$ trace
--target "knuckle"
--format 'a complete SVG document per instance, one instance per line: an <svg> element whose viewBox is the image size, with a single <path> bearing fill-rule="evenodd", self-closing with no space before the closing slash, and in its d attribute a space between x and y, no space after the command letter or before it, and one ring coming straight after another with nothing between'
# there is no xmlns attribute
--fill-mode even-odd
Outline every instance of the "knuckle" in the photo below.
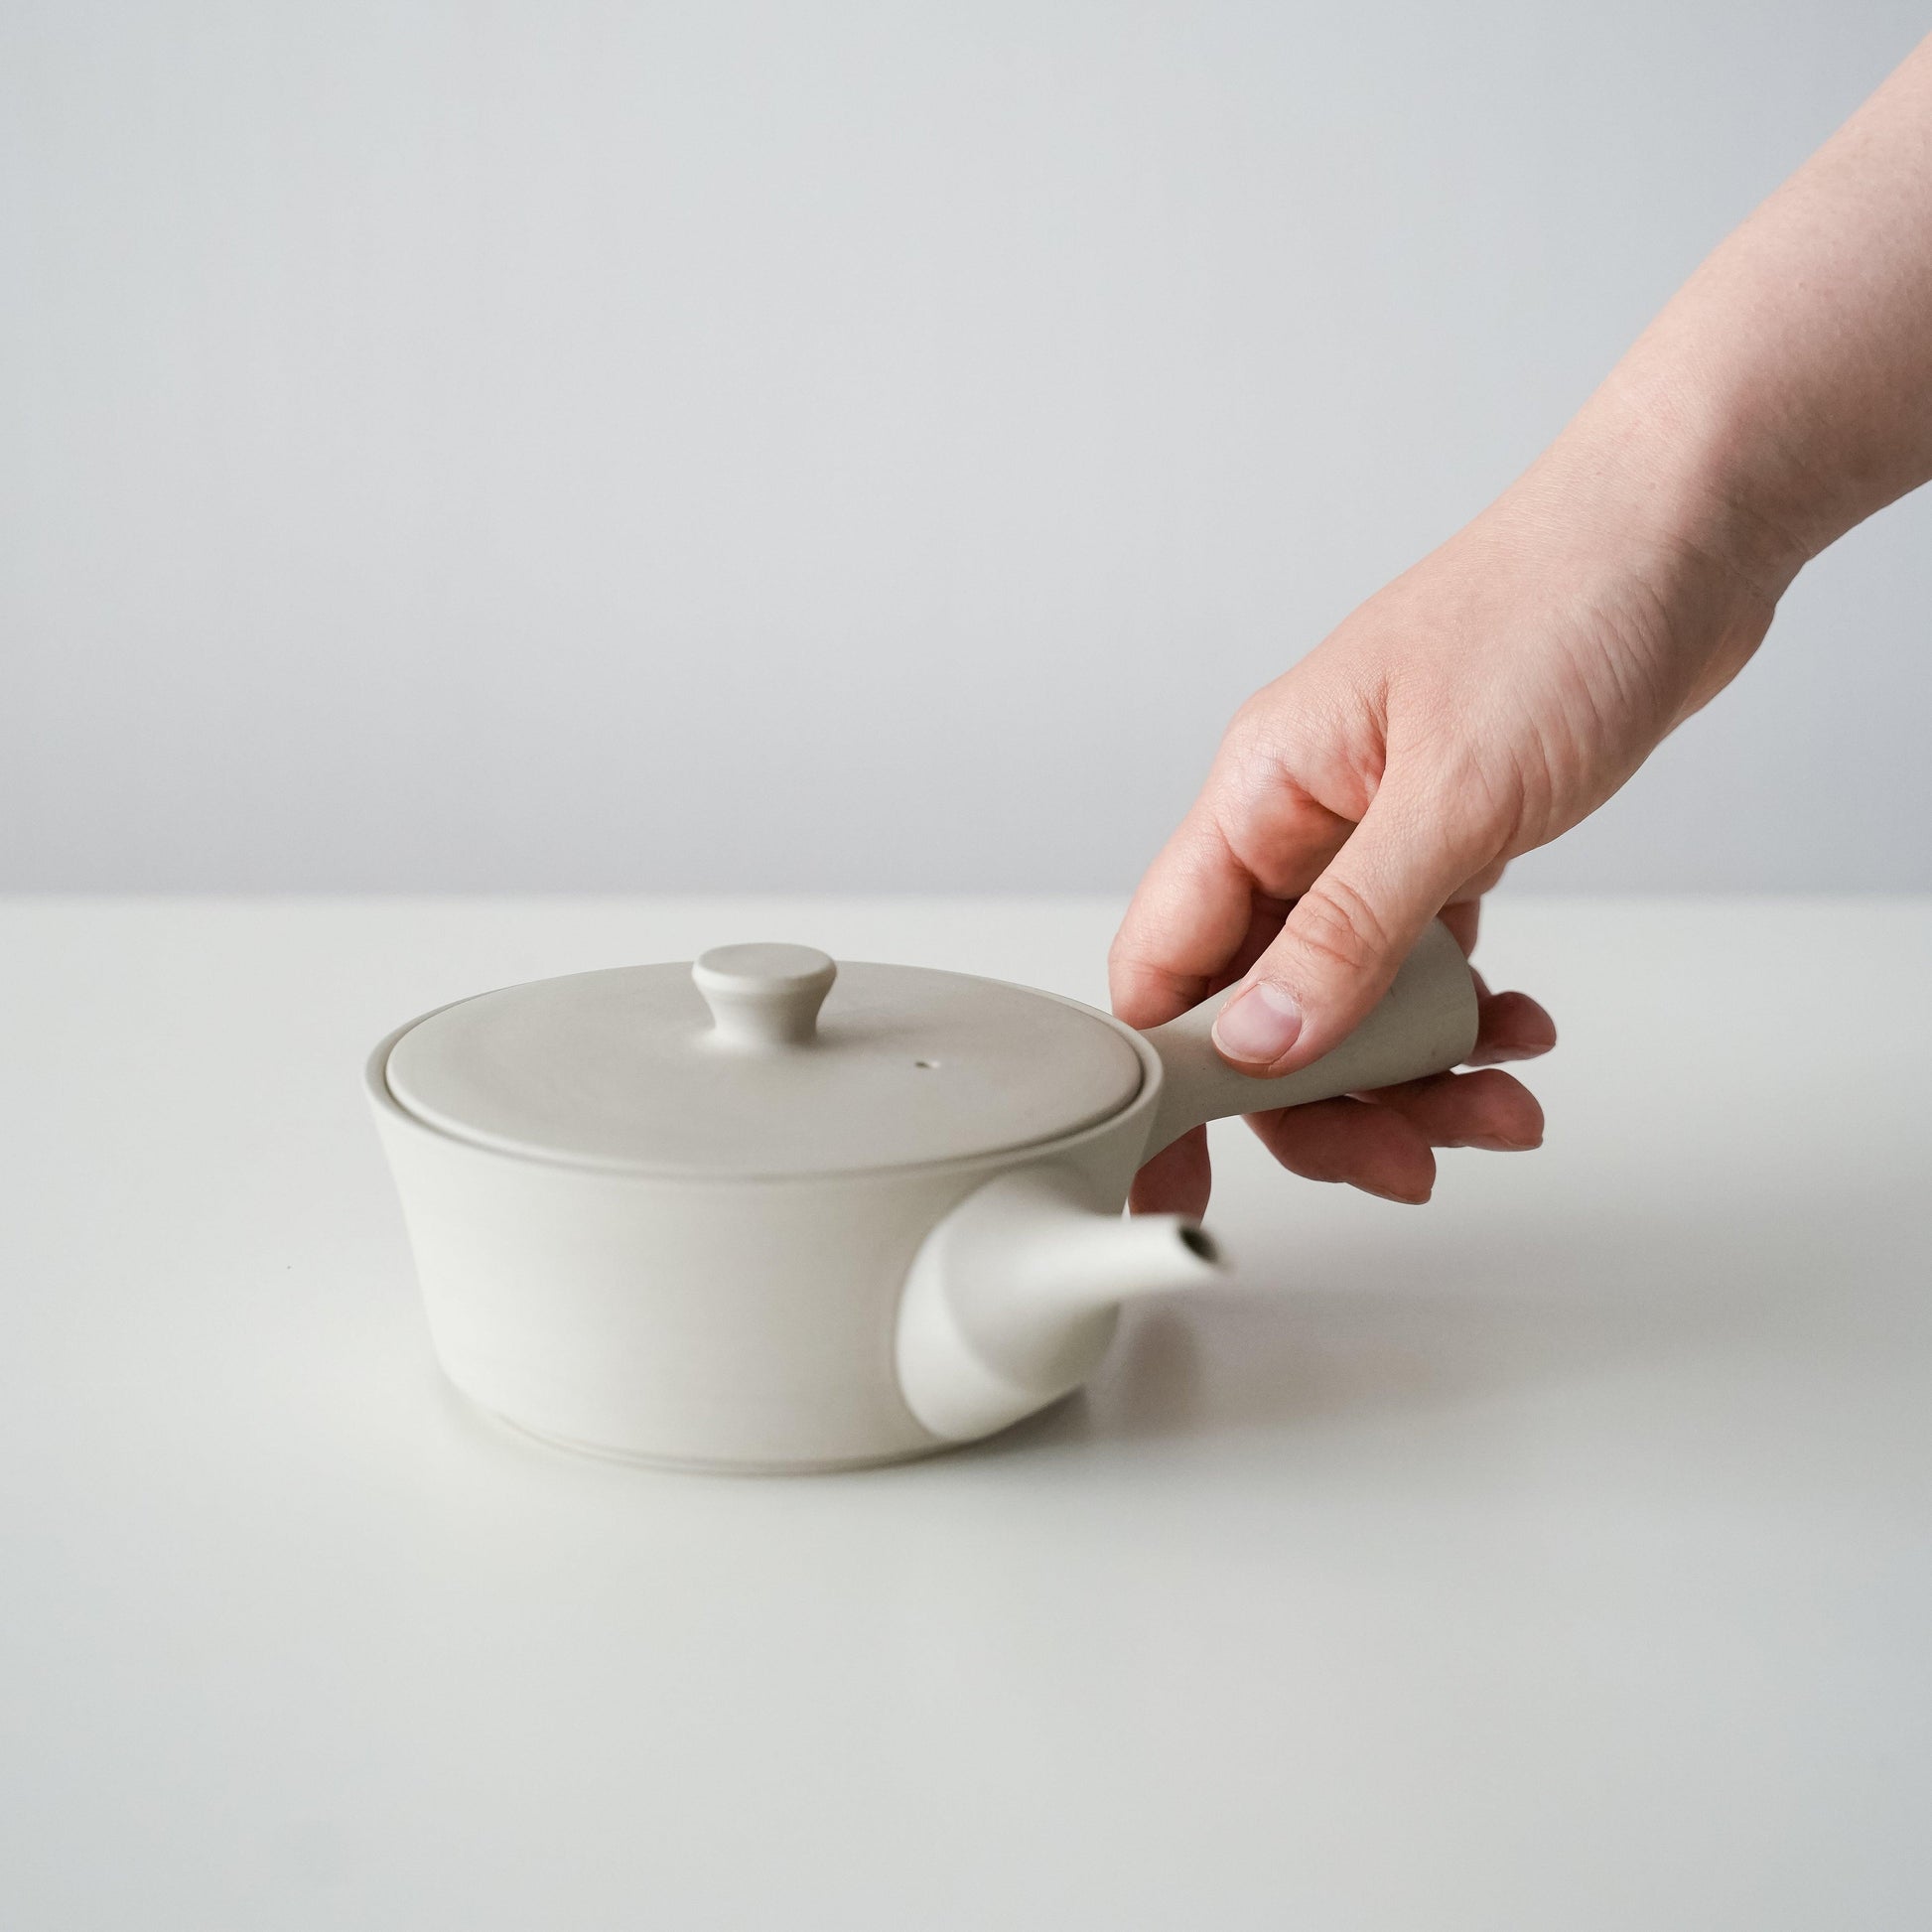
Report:
<svg viewBox="0 0 1932 1932"><path fill-rule="evenodd" d="M1368 971L1389 949L1389 931L1368 899L1348 882L1323 877L1297 904L1289 922L1302 952L1344 977L1358 977Z"/></svg>

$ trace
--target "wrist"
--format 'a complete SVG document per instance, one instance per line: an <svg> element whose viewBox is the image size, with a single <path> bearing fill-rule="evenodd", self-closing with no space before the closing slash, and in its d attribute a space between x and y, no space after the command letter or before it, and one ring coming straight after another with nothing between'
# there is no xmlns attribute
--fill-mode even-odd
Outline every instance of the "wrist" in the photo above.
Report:
<svg viewBox="0 0 1932 1932"><path fill-rule="evenodd" d="M1677 553L1716 590L1728 583L1745 599L1770 610L1823 542L1814 539L1751 421L1709 385L1675 380L1639 363L1615 371L1560 436L1550 455L1560 467L1592 481L1600 500L1599 515L1626 518L1633 533L1654 546Z"/></svg>

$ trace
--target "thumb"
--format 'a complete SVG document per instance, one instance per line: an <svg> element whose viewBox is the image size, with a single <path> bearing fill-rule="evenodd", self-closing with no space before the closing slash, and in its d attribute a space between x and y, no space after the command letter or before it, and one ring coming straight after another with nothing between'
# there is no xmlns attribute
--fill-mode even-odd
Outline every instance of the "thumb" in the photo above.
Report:
<svg viewBox="0 0 1932 1932"><path fill-rule="evenodd" d="M1274 1076L1295 1070L1324 1054L1346 1037L1377 1003L1430 920L1492 854L1438 801L1405 794L1385 783L1335 857L1292 908L1280 932L1223 1006L1212 1033L1221 1055L1244 1070Z"/></svg>

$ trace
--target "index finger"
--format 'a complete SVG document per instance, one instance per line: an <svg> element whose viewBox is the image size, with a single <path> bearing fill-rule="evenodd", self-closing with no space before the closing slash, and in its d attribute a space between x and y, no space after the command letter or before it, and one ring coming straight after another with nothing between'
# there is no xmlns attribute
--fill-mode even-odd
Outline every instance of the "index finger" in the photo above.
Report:
<svg viewBox="0 0 1932 1932"><path fill-rule="evenodd" d="M1166 1023L1198 1003L1239 948L1248 931L1255 884L1209 819L1191 812L1162 849L1136 891L1109 952L1110 993L1115 1014L1132 1027L1144 1028Z"/></svg>

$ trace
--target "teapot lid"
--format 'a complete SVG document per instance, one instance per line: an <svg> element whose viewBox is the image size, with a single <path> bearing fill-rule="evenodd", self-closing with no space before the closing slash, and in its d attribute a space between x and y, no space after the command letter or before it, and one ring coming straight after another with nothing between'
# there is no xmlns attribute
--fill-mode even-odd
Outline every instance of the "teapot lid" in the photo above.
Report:
<svg viewBox="0 0 1932 1932"><path fill-rule="evenodd" d="M1125 1108L1143 1085L1143 1062L1128 1036L1100 1014L1070 1001L997 981L931 969L834 961L806 946L756 944L714 948L694 963L627 967L544 980L480 995L430 1015L402 1035L386 1060L387 1088L401 1108L450 1136L512 1153L603 1169L733 1177L812 1175L931 1164L1039 1144L1091 1125Z"/></svg>

